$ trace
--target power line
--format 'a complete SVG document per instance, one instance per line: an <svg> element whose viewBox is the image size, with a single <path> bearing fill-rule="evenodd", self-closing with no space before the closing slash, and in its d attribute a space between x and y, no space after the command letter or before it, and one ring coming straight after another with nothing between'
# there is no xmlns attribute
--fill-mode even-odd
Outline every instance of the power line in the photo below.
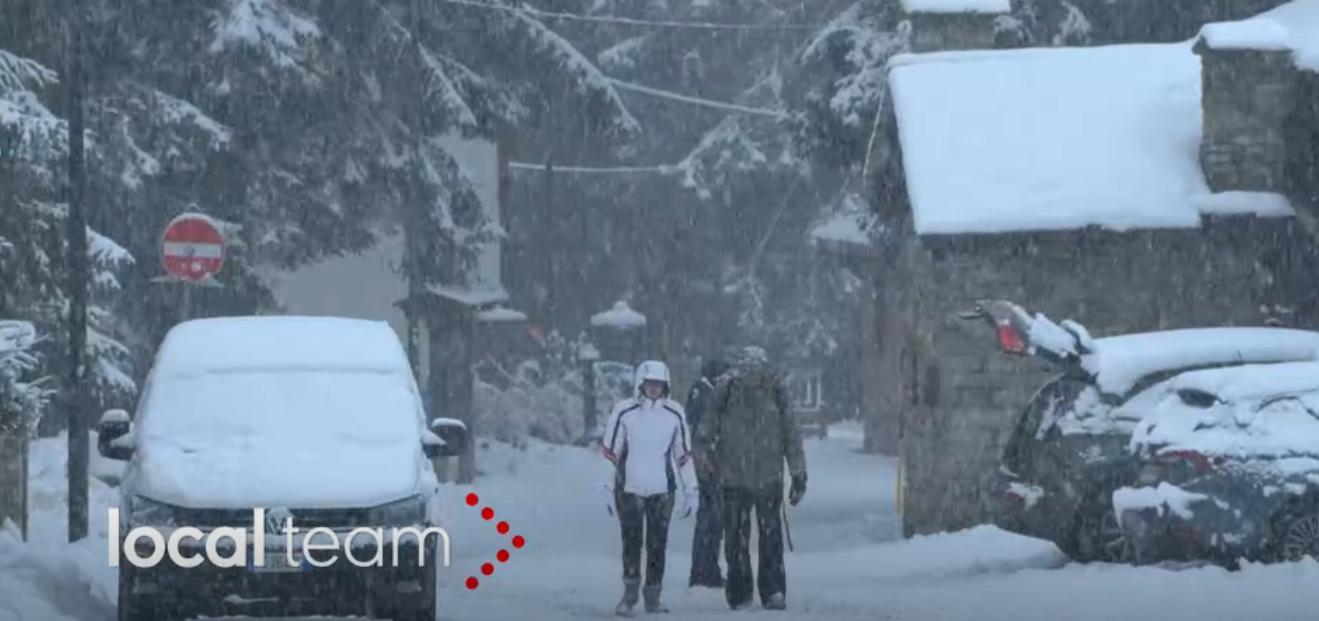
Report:
<svg viewBox="0 0 1319 621"><path fill-rule="evenodd" d="M542 172L548 169L554 172L560 172L574 174L649 174L653 173L668 174L674 171L676 167L671 165L647 166L588 167L582 166L562 166L513 161L508 165L511 170L521 171Z"/></svg>
<svg viewBox="0 0 1319 621"><path fill-rule="evenodd" d="M447 3L508 12L521 12L545 19L577 21L643 27L704 29L705 30L779 31L788 30L818 30L822 25L796 24L761 24L650 20L604 15L588 15L572 13L548 11L524 5L518 6L493 4L476 0L439 0Z"/></svg>
<svg viewBox="0 0 1319 621"><path fill-rule="evenodd" d="M790 118L790 114L783 110L756 108L701 98L662 90L612 78L608 78L614 86L622 89L691 104L734 112L764 116L780 119Z"/></svg>

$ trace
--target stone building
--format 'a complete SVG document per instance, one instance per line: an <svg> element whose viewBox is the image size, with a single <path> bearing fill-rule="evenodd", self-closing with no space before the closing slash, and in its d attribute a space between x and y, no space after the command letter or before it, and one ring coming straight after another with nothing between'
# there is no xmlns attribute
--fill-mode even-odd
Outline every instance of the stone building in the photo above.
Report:
<svg viewBox="0 0 1319 621"><path fill-rule="evenodd" d="M908 535L970 526L988 519L987 489L1008 431L1045 374L1036 362L999 355L987 329L956 318L981 298L1009 298L1058 319L1074 317L1098 336L1182 327L1262 324L1269 321L1316 328L1314 225L1319 187L1315 165L1319 119L1319 0L1298 0L1243 22L1209 25L1195 41L1176 44L1013 50L972 50L994 26L983 14L924 14L912 20L916 52L890 62L889 156L877 158L872 202L879 230L856 256L867 263L875 283L875 343L865 372L879 386L896 426L903 471L903 527Z"/></svg>

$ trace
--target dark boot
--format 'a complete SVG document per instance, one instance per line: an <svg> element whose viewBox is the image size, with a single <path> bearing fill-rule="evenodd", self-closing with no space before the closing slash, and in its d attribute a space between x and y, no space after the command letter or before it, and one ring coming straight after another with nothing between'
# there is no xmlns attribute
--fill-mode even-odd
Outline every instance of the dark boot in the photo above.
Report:
<svg viewBox="0 0 1319 621"><path fill-rule="evenodd" d="M621 599L615 609L616 614L620 616L630 616L639 599L640 582L640 578L624 578L624 591Z"/></svg>
<svg viewBox="0 0 1319 621"><path fill-rule="evenodd" d="M644 599L645 611L648 613L666 613L670 611L660 603L661 586L657 585L652 585L644 587Z"/></svg>

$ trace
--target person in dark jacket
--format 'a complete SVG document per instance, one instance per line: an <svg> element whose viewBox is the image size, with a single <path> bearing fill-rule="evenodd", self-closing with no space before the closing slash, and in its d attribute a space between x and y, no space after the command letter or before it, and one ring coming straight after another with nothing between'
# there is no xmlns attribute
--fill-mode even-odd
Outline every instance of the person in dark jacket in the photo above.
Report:
<svg viewBox="0 0 1319 621"><path fill-rule="evenodd" d="M692 558L689 586L696 587L724 588L724 580L719 561L723 527L720 519L719 502L720 487L717 483L709 448L694 441L694 454L700 497L692 548ZM710 406L716 382L728 369L729 365L720 358L710 357L702 365L702 376L692 387L688 394L686 408L689 425L695 438L702 437L699 430L702 425L708 425L713 414Z"/></svg>
<svg viewBox="0 0 1319 621"><path fill-rule="evenodd" d="M721 491L726 561L728 565L725 593L728 604L734 609L748 607L753 596L753 580L749 547L751 513L755 513L758 529L759 567L754 580L763 607L780 611L786 607L786 573L784 565L784 538L782 517L784 484L783 473L785 461L791 477L790 504L796 506L806 492L806 466L802 439L784 383L770 367L764 349L749 346L741 351L736 366L717 381L712 397L713 411L708 411L701 427L702 445L712 447L713 464Z"/></svg>

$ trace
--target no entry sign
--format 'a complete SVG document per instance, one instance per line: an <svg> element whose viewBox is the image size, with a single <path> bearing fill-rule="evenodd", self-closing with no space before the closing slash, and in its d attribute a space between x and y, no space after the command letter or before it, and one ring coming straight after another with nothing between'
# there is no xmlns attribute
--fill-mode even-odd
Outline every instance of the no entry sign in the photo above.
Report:
<svg viewBox="0 0 1319 621"><path fill-rule="evenodd" d="M223 265L225 257L225 243L218 224L206 215L194 213L185 213L173 219L167 226L163 236L162 255L163 267L168 274L187 281L194 282L205 280L217 274Z"/></svg>

